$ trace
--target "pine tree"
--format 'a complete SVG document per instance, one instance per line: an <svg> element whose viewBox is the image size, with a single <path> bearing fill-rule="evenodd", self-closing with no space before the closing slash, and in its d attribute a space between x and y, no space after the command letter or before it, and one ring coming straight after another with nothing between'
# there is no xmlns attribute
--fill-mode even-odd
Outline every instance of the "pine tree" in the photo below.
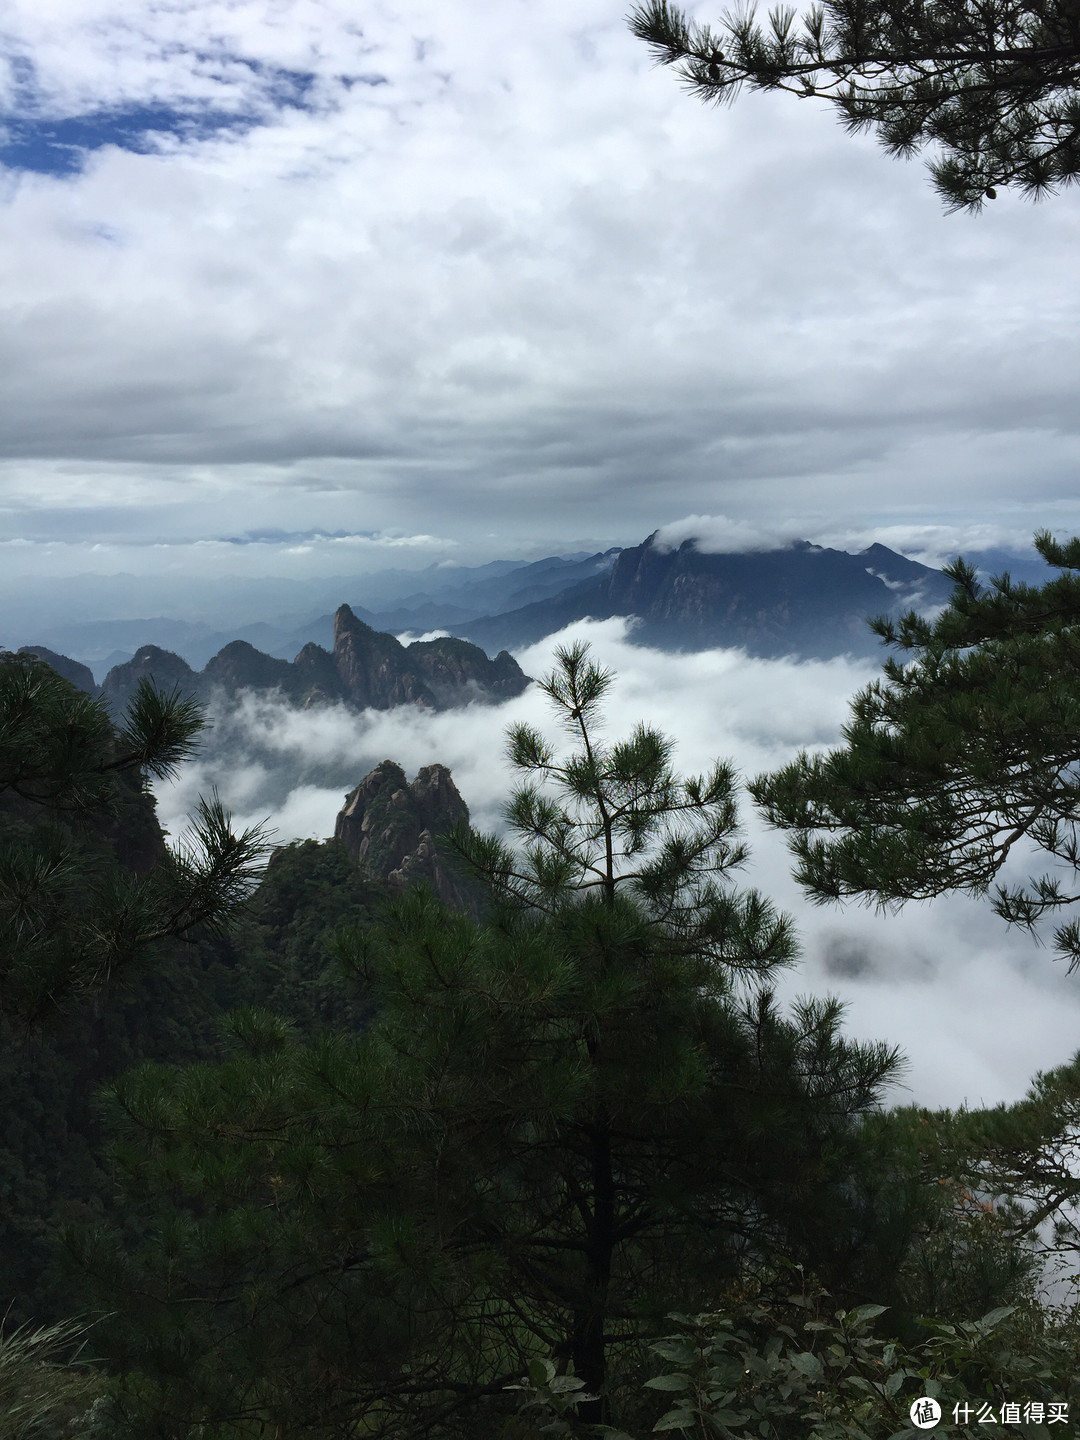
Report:
<svg viewBox="0 0 1080 1440"><path fill-rule="evenodd" d="M244 1013L232 1023L235 1057L222 1069L136 1071L112 1089L122 1174L158 1209L160 1239L132 1258L102 1235L84 1245L84 1262L107 1277L106 1306L131 1318L115 1327L116 1362L143 1372L129 1396L135 1434L186 1436L197 1423L224 1437L281 1432L291 1435L484 1436L514 1404L507 1391L531 1358L555 1355L591 1388L585 1419L608 1415L624 1367L674 1303L708 1302L731 1277L782 1254L810 1259L856 1164L856 1123L897 1067L894 1052L840 1039L836 1004L807 1002L782 1016L765 983L795 952L789 924L760 895L735 890L730 873L740 860L731 769L681 781L671 772L669 741L642 726L625 743L602 744L600 706L611 679L578 646L563 652L545 688L579 748L560 760L534 730L512 732L511 759L530 776L506 812L524 847L464 832L458 849L492 888L492 914L485 924L447 912L422 892L405 899L382 926L342 936L341 963L367 989L377 1017L369 1032L300 1045L272 1017Z"/></svg>
<svg viewBox="0 0 1080 1440"><path fill-rule="evenodd" d="M752 7L726 12L716 28L695 23L667 0L646 0L630 13L631 30L652 47L660 64L673 65L691 93L708 102L732 101L744 84L753 89L782 89L804 98L817 97L834 104L849 131L875 130L888 154L907 157L928 146L939 146L944 155L929 166L933 183L950 208L976 210L1002 186L1012 184L1035 199L1076 181L1080 168L1080 16L1074 0L1009 0L900 3L896 0L827 0L812 5L798 23L794 9L772 9L767 26L757 22Z"/></svg>
<svg viewBox="0 0 1080 1440"><path fill-rule="evenodd" d="M218 800L201 803L189 842L171 850L164 846L144 784L145 777L166 778L193 751L202 717L196 704L176 693L166 696L144 681L117 733L102 702L82 693L34 657L0 653L0 1017L15 1024L38 1023L74 997L97 992L110 976L143 960L163 941L224 925L255 882L262 845L258 831L235 835Z"/></svg>
<svg viewBox="0 0 1080 1440"><path fill-rule="evenodd" d="M906 663L890 658L881 678L854 699L843 747L824 755L800 757L773 775L758 777L749 788L773 825L790 830L797 877L812 898L822 902L855 897L886 906L958 891L984 896L1013 852L1034 849L1056 861L1058 869L1019 885L993 887L993 908L1006 920L1034 931L1042 919L1080 903L1080 538L1060 546L1044 531L1034 538L1040 554L1062 573L1040 588L1014 583L1005 574L984 590L961 559L947 571L958 584L951 603L933 623L912 613L898 623L879 619L873 626L885 642L914 657ZM1068 917L1055 928L1054 947L1075 968L1080 962L1080 921Z"/></svg>

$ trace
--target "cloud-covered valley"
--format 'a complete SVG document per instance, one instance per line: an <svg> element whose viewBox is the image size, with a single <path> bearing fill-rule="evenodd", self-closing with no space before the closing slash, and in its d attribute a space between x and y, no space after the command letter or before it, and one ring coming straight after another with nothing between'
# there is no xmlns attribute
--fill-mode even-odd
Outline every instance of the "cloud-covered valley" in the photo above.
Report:
<svg viewBox="0 0 1080 1440"><path fill-rule="evenodd" d="M779 984L784 995L833 992L848 1001L849 1026L857 1035L898 1043L909 1057L908 1088L895 1097L932 1104L991 1103L1020 1096L1035 1070L1067 1061L1080 1043L1080 981L1024 934L1010 931L979 901L953 896L888 917L860 908L814 908L805 901L790 877L783 837L768 831L747 802L742 813L753 853L744 877L797 917L804 958ZM384 758L395 759L412 776L422 764L448 765L477 825L495 829L514 778L505 757L504 732L512 721L527 720L561 740L537 686L508 703L433 713L410 707L358 714L338 707L298 710L268 696L245 695L234 708L214 707L204 752L171 786L158 788L159 812L170 833L179 835L198 795L216 788L242 825L270 818L277 842L330 836L344 793ZM536 678L550 669L554 645L569 638L588 638L600 660L618 674L608 707L610 736L621 735L641 719L676 738L676 765L684 772L702 771L717 757L730 758L745 777L782 764L800 749L837 742L851 695L875 674L873 666L844 659L823 662L753 659L734 649L668 654L628 643L626 621L584 622L517 655L525 671Z"/></svg>

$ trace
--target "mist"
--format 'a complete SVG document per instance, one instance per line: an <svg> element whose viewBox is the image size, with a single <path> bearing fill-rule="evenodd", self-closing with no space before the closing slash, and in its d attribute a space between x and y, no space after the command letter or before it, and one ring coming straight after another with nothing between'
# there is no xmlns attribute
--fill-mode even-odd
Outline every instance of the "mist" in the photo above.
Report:
<svg viewBox="0 0 1080 1440"><path fill-rule="evenodd" d="M1020 1098L1036 1071L1065 1063L1080 1044L1080 981L1026 933L1007 928L983 901L953 895L886 915L857 905L813 907L792 880L784 837L768 829L745 796L741 813L752 856L742 876L796 918L803 958L777 982L781 996L834 993L846 1002L849 1032L898 1045L909 1060L902 1084L889 1097L896 1103L989 1105ZM412 777L422 765L448 765L478 827L496 830L515 777L505 757L505 730L514 722L527 720L560 744L567 744L538 685L509 702L434 713L410 707L357 713L340 706L299 710L272 696L247 693L236 703L212 703L203 751L175 781L156 790L162 823L179 836L199 796L216 789L241 826L269 820L275 844L330 836L345 793L383 759L394 759ZM632 644L627 620L585 621L516 654L526 673L538 678L551 669L555 647L577 638L589 641L598 660L617 674L607 705L606 735L616 739L642 720L675 739L675 765L682 773L704 771L717 758L730 759L745 778L783 764L801 750L838 743L851 696L877 674L874 664L842 658L828 661L753 658L736 649L673 655Z"/></svg>

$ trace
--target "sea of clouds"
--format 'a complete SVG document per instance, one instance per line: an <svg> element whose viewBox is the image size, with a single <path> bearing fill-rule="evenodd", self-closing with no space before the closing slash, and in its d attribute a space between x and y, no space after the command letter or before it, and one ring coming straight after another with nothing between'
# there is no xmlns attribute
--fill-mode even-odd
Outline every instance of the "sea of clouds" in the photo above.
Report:
<svg viewBox="0 0 1080 1440"><path fill-rule="evenodd" d="M835 993L844 999L851 1033L901 1046L910 1063L895 1101L932 1105L993 1104L1022 1096L1035 1072L1070 1060L1080 1036L1080 981L1028 935L1005 927L982 900L951 896L888 916L860 907L811 906L791 879L784 837L768 830L747 799L742 812L752 853L744 878L797 918L803 959L779 981L782 995ZM382 759L393 758L412 776L421 766L438 762L448 765L478 827L497 828L514 778L504 752L506 726L524 719L560 740L548 703L537 685L505 704L431 713L411 707L359 713L340 707L297 709L272 696L248 694L237 705L213 707L204 751L173 783L158 787L159 812L169 832L180 835L199 795L216 789L242 826L269 819L276 843L330 836L345 793ZM584 621L517 654L526 673L538 678L549 671L556 645L581 637L617 675L608 706L607 734L615 739L641 719L676 738L676 765L683 773L704 771L716 757L731 759L746 778L784 763L802 749L837 743L851 696L877 673L868 662L754 659L735 649L673 655L634 645L626 620Z"/></svg>

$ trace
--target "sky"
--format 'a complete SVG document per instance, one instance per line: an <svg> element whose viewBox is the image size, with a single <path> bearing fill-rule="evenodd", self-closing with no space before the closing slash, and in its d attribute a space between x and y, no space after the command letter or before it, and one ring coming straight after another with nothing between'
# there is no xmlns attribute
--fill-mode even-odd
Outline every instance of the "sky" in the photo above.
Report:
<svg viewBox="0 0 1080 1440"><path fill-rule="evenodd" d="M1080 531L1076 483L1080 331L1075 260L1080 192L1033 205L1005 192L979 216L944 214L920 163L888 159L870 137L848 137L823 103L747 94L729 109L708 108L687 96L626 28L624 0L438 1L275 0L8 0L0 32L0 370L0 599L88 574L124 576L133 613L150 613L157 590L218 579L305 578L630 544L695 515L749 534L885 542L945 554L975 543L1021 543L1037 526Z"/></svg>
<svg viewBox="0 0 1080 1440"><path fill-rule="evenodd" d="M834 994L846 1001L849 1034L900 1046L909 1064L889 1103L943 1106L995 1104L1021 1098L1035 1073L1071 1060L1080 1034L1080 980L1045 947L997 919L985 900L951 896L885 916L858 906L813 908L794 884L783 835L767 830L744 795L740 810L752 858L737 882L754 886L794 917L802 945L801 961L777 983L781 997ZM538 686L507 703L434 713L411 707L360 713L339 707L300 711L265 694L248 696L236 710L215 710L205 752L170 785L158 785L159 814L174 838L181 837L199 796L217 788L239 827L269 819L276 843L331 836L345 793L386 757L399 762L411 779L423 765L447 764L479 829L502 829L501 809L516 780L505 758L505 728L521 719L542 729L561 754L567 745ZM671 655L629 643L626 621L583 622L518 654L522 665L535 678L550 671L555 645L582 638L617 677L607 704L606 739L619 739L642 720L676 739L675 766L682 773L705 773L716 758L730 759L745 778L782 765L803 748L836 744L851 695L875 675L873 665L842 658L825 662L753 659L736 650ZM1026 879L1026 860L1007 879Z"/></svg>

